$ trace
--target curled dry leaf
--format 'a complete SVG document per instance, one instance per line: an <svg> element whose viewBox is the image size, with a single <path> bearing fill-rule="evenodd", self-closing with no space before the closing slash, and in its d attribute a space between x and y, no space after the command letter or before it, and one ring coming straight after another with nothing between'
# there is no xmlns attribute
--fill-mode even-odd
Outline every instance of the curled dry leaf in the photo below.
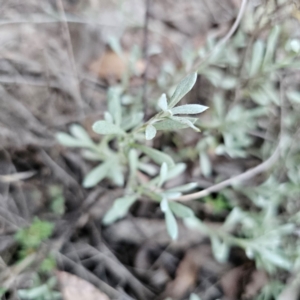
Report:
<svg viewBox="0 0 300 300"><path fill-rule="evenodd" d="M108 296L99 290L94 286L90 283L76 276L66 272L58 271L57 274L58 281L60 285L61 290L64 300L83 300L81 299L90 300L110 300Z"/></svg>

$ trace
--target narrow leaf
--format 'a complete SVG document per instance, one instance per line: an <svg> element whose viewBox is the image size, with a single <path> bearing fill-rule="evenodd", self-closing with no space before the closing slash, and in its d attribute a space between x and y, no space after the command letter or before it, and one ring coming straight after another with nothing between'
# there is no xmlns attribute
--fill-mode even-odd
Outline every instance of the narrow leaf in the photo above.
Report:
<svg viewBox="0 0 300 300"><path fill-rule="evenodd" d="M124 131L126 131L133 128L138 125L142 122L144 116L143 112L133 112L133 113L124 118L123 118L122 122L121 127Z"/></svg>
<svg viewBox="0 0 300 300"><path fill-rule="evenodd" d="M186 169L186 164L182 163L179 163L177 164L172 168L168 170L167 179L168 180L169 180L178 176L183 173Z"/></svg>
<svg viewBox="0 0 300 300"><path fill-rule="evenodd" d="M166 131L170 130L171 131L175 131L181 129L187 128L190 127L186 124L181 123L177 121L171 119L167 119L160 122L154 124L154 127L158 130L162 130ZM197 118L188 118L188 119L193 125L197 120Z"/></svg>
<svg viewBox="0 0 300 300"><path fill-rule="evenodd" d="M176 220L172 212L168 209L165 213L165 218L167 229L167 230L169 234L172 239L172 240L176 240L178 236L178 228Z"/></svg>
<svg viewBox="0 0 300 300"><path fill-rule="evenodd" d="M94 124L92 128L93 128L94 132L105 135L110 134L115 134L120 135L124 134L124 131L116 125L103 120L99 121L98 121L95 123Z"/></svg>
<svg viewBox="0 0 300 300"><path fill-rule="evenodd" d="M163 185L167 178L168 168L167 164L164 162L162 165L160 170L159 181L158 185L159 187Z"/></svg>
<svg viewBox="0 0 300 300"><path fill-rule="evenodd" d="M171 111L174 115L179 114L198 114L203 112L209 108L206 106L195 104L187 104L189 105L184 105L175 107L171 109Z"/></svg>
<svg viewBox="0 0 300 300"><path fill-rule="evenodd" d="M279 36L280 31L280 27L279 26L275 26L272 30L270 34L268 39L266 51L263 63L264 66L271 64L275 54L277 41Z"/></svg>
<svg viewBox="0 0 300 300"><path fill-rule="evenodd" d="M175 215L180 218L187 218L195 216L193 210L186 206L176 202L170 202L169 205L170 208Z"/></svg>
<svg viewBox="0 0 300 300"><path fill-rule="evenodd" d="M156 135L157 130L156 129L153 125L149 124L150 125L147 125L145 132L146 141L147 140L152 140Z"/></svg>
<svg viewBox="0 0 300 300"><path fill-rule="evenodd" d="M193 183L190 183L183 185L170 189L169 189L165 192L179 192L183 193L184 192L188 192L196 188L199 185L195 182L191 182Z"/></svg>
<svg viewBox="0 0 300 300"><path fill-rule="evenodd" d="M295 103L300 104L300 94L299 92L290 90L290 91L287 92L286 95L290 101Z"/></svg>
<svg viewBox="0 0 300 300"><path fill-rule="evenodd" d="M180 123L186 125L191 128L198 132L201 130L195 126L189 119L184 117L180 117L172 116L171 119Z"/></svg>
<svg viewBox="0 0 300 300"><path fill-rule="evenodd" d="M217 261L221 263L225 263L227 261L229 253L229 246L224 242L222 243L219 238L215 236L211 236L212 251Z"/></svg>
<svg viewBox="0 0 300 300"><path fill-rule="evenodd" d="M121 102L120 98L121 98L122 89L119 87L111 87L108 91L108 101L107 99L108 105L108 110L112 117L116 125L120 126L121 122L122 111L121 110Z"/></svg>
<svg viewBox="0 0 300 300"><path fill-rule="evenodd" d="M165 213L169 208L169 204L167 199L166 198L162 198L164 199L160 202L160 207L162 211L163 212Z"/></svg>
<svg viewBox="0 0 300 300"><path fill-rule="evenodd" d="M73 137L68 134L61 132L60 132L56 134L56 138L61 145L69 147L81 147L85 146L83 142Z"/></svg>
<svg viewBox="0 0 300 300"><path fill-rule="evenodd" d="M82 141L83 141L88 144L93 144L93 143L89 135L85 129L81 126L77 124L74 124L70 126L70 131L73 136Z"/></svg>
<svg viewBox="0 0 300 300"><path fill-rule="evenodd" d="M209 177L210 176L212 172L212 168L211 163L209 157L206 152L202 151L201 153L200 151L199 157L201 172L205 177Z"/></svg>
<svg viewBox="0 0 300 300"><path fill-rule="evenodd" d="M158 150L142 145L136 145L136 148L140 149L143 152L147 155L155 162L160 165L164 163L165 161L169 168L170 168L174 166L174 162L172 158L168 155Z"/></svg>
<svg viewBox="0 0 300 300"><path fill-rule="evenodd" d="M167 99L166 94L162 94L158 101L158 105L160 109L161 108L164 112L165 111L168 109Z"/></svg>
<svg viewBox="0 0 300 300"><path fill-rule="evenodd" d="M135 195L131 196L126 196L115 200L115 201L113 205L107 212L103 218L102 222L104 225L108 225L125 216L128 212L132 204L136 201L137 197L138 196Z"/></svg>
<svg viewBox="0 0 300 300"><path fill-rule="evenodd" d="M186 94L190 91L196 82L197 78L197 73L192 73L184 78L178 85L173 94L170 101L169 108L173 108Z"/></svg>
<svg viewBox="0 0 300 300"><path fill-rule="evenodd" d="M262 64L264 52L264 44L261 40L257 40L254 45L253 47L253 51L251 63L250 65L249 76L252 77L257 74Z"/></svg>
<svg viewBox="0 0 300 300"><path fill-rule="evenodd" d="M124 185L124 181L125 181L122 167L119 163L118 161L113 161L111 165L108 173L108 177L112 180L112 182L118 186L122 187Z"/></svg>
<svg viewBox="0 0 300 300"><path fill-rule="evenodd" d="M106 177L109 171L110 166L110 162L108 161L102 164L101 164L90 171L85 177L83 182L83 186L86 188L90 188L95 186Z"/></svg>

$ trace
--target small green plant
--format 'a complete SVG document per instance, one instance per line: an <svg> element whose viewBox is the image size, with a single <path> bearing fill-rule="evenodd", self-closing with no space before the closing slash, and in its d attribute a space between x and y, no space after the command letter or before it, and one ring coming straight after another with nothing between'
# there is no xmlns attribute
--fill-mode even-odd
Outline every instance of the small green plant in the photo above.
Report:
<svg viewBox="0 0 300 300"><path fill-rule="evenodd" d="M55 277L52 277L47 280L47 282L43 283L42 282L38 275L36 274L34 281L33 287L29 289L22 289L18 290L18 296L23 300L50 300L61 299L61 294L58 292L54 290L57 284L56 279Z"/></svg>
<svg viewBox="0 0 300 300"><path fill-rule="evenodd" d="M174 214L180 218L185 218L193 215L193 211L184 205L168 201L196 187L196 184L192 183L172 189L165 190L163 186L165 182L181 174L185 169L185 165L180 163L176 165L171 156L161 151L148 146L145 141L150 141L155 137L158 131L174 131L185 128L190 128L198 132L200 131L198 127L194 125L197 119L188 116L204 112L208 107L197 104L189 104L177 106L178 102L190 91L196 82L197 74L193 73L184 78L178 85L169 100L166 94L162 94L158 101L157 106L160 111L147 121L143 122L143 114L135 111L127 115L122 113L122 90L119 86L111 88L108 93L108 110L104 115L105 120L97 121L93 126L93 130L97 133L104 136L99 144L95 143L80 125L71 125L70 130L72 136L65 133L58 133L57 138L60 143L66 146L83 148L83 156L88 159L101 162L84 177L83 186L87 188L93 187L106 178L111 179L113 183L119 186L123 186L125 182L125 173L129 173L126 183L126 193L123 197L116 199L112 207L103 218L103 223L107 225L125 216L133 203L140 197L144 195L155 201L160 202L161 208L165 215L168 232L173 239L178 238L177 225ZM147 183L138 183L137 170L145 172L155 177ZM159 174L155 175L156 171L147 162L148 158L160 166Z"/></svg>
<svg viewBox="0 0 300 300"><path fill-rule="evenodd" d="M54 224L51 223L46 221L42 221L36 217L35 217L32 223L29 227L20 229L15 235L15 238L19 243L22 248L20 252L20 257L22 258L33 252L39 247L42 242L46 240L50 237L52 233L54 228Z"/></svg>
<svg viewBox="0 0 300 300"><path fill-rule="evenodd" d="M254 12L245 14L245 19L231 41L214 51L218 43L210 36L204 48L193 51L183 50L182 59L184 69L191 69L194 61L200 57L207 58L196 72L211 84L213 91L207 98L210 108L205 117L197 119L190 116L204 111L208 107L196 104L177 106L179 101L190 91L196 80L196 74L192 74L183 79L176 88L162 95L154 105L150 100L149 106L156 107L159 111L145 122L138 96L128 95L128 90L124 83L110 88L107 95L108 111L104 113L104 119L93 124L93 130L103 136L99 143L94 142L80 125L70 125L70 134L58 133L57 138L62 145L80 148L84 157L97 165L84 177L83 186L90 189L106 178L118 186L124 187L124 195L116 200L103 218L103 224L108 225L125 216L135 201L145 196L158 203L164 215L169 235L174 239L178 237L177 218L181 218L187 227L198 229L209 236L215 258L221 262L226 261L231 246L243 247L248 257L254 260L258 267L267 270L271 277L278 268L290 271L298 271L300 264L299 243L294 241L300 221L298 200L300 189L299 153L300 149L296 134L299 128L300 100L299 87L292 83L284 86L282 78L299 67L300 42L297 38L287 35L285 25L276 26L264 11L275 12L278 8L275 1L267 1L266 7L262 6ZM183 194L199 188L194 182L168 189L169 181L183 173L186 167L183 161L199 162L201 174L218 185L224 175L214 178L215 165L213 160L220 157L235 164L250 157L254 160L265 161L271 156L275 147L279 142L280 154L273 166L273 176L258 178L256 186L242 187L233 181L221 193L204 199L205 203L211 206L215 212L225 209L229 211L223 226L217 230L213 230L197 217L197 213L184 204L175 201ZM183 74L170 61L163 63L156 85L162 92ZM174 149L166 148L154 149L151 140L160 132L169 138L168 131L175 131L173 141L178 147ZM179 129L190 128L196 131L202 130L201 138L192 146L181 146ZM139 176L140 172L147 173L149 180L145 181ZM282 121L280 115L281 110L288 110ZM271 290L265 289L265 296ZM116 47L112 47L117 52L121 52ZM287 102L282 104L282 97ZM265 168L261 173L267 173Z"/></svg>

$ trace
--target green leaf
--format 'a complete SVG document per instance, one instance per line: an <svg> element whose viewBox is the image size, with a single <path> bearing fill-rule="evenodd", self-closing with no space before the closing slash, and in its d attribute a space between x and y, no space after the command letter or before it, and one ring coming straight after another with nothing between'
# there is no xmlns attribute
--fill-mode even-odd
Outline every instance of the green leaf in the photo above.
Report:
<svg viewBox="0 0 300 300"><path fill-rule="evenodd" d="M170 100L169 107L169 108L173 108L186 94L190 91L196 82L197 78L197 73L192 73L184 78L178 85L173 94Z"/></svg>
<svg viewBox="0 0 300 300"><path fill-rule="evenodd" d="M83 142L71 136L70 135L63 132L60 132L56 134L56 138L59 143L64 146L69 147L83 147L86 145Z"/></svg>
<svg viewBox="0 0 300 300"><path fill-rule="evenodd" d="M197 295L193 293L191 294L190 295L189 300L201 300L201 298Z"/></svg>
<svg viewBox="0 0 300 300"><path fill-rule="evenodd" d="M169 118L173 119L171 120L177 121L177 122L187 126L193 129L197 132L200 132L200 129L195 126L188 118L182 117L173 116Z"/></svg>
<svg viewBox="0 0 300 300"><path fill-rule="evenodd" d="M288 99L292 102L299 104L300 102L300 94L299 92L290 90L290 91L287 92L286 95Z"/></svg>
<svg viewBox="0 0 300 300"><path fill-rule="evenodd" d="M163 111L167 111L168 109L167 99L166 94L162 94L158 101L158 102L159 109L160 107Z"/></svg>
<svg viewBox="0 0 300 300"><path fill-rule="evenodd" d="M51 236L54 229L54 224L46 221L42 221L36 217L35 217L32 223L29 227L25 228L19 229L15 235L15 238L23 247L28 248L34 248L38 247L41 243L42 242L47 239Z"/></svg>
<svg viewBox="0 0 300 300"><path fill-rule="evenodd" d="M257 40L254 45L253 47L253 51L252 58L250 66L249 75L251 77L255 76L259 71L260 68L262 64L264 52L264 45L263 41L259 40Z"/></svg>
<svg viewBox="0 0 300 300"><path fill-rule="evenodd" d="M178 106L171 109L171 111L174 115L179 114L198 114L203 112L209 108L206 106L195 104L188 104L186 105Z"/></svg>
<svg viewBox="0 0 300 300"><path fill-rule="evenodd" d="M168 170L167 179L168 180L169 180L178 176L183 173L186 169L186 164L182 163L179 163L177 164L172 168Z"/></svg>
<svg viewBox="0 0 300 300"><path fill-rule="evenodd" d="M211 175L212 171L211 163L209 157L206 152L203 151L199 153L200 163L201 172L205 177L209 177Z"/></svg>
<svg viewBox="0 0 300 300"><path fill-rule="evenodd" d="M180 198L179 197L183 194L179 192L175 192L165 191L167 192L163 192L161 195L165 198L169 200L174 199Z"/></svg>
<svg viewBox="0 0 300 300"><path fill-rule="evenodd" d="M167 198L163 198L161 202L160 203L160 207L162 211L163 212L165 213L168 209L169 211L169 204Z"/></svg>
<svg viewBox="0 0 300 300"><path fill-rule="evenodd" d="M186 124L181 123L177 121L171 119L167 119L160 122L154 124L154 127L158 130L169 131L175 131L181 129L187 128L190 127ZM189 121L194 124L197 120L196 118L188 118Z"/></svg>
<svg viewBox="0 0 300 300"><path fill-rule="evenodd" d="M143 112L133 112L133 113L124 118L123 117L121 128L123 128L124 131L126 131L133 128L134 127L140 124L143 120L144 115Z"/></svg>
<svg viewBox="0 0 300 300"><path fill-rule="evenodd" d="M188 207L176 202L170 202L169 205L170 208L175 215L180 218L187 218L195 216L193 210Z"/></svg>
<svg viewBox="0 0 300 300"><path fill-rule="evenodd" d="M138 168L138 155L136 150L134 149L130 149L128 156L129 165L130 171L131 173L135 173Z"/></svg>
<svg viewBox="0 0 300 300"><path fill-rule="evenodd" d="M112 182L118 186L122 187L124 184L125 179L124 178L123 170L121 165L120 165L118 160L113 160L110 167L108 174L108 176L112 181Z"/></svg>
<svg viewBox="0 0 300 300"><path fill-rule="evenodd" d="M110 161L108 161L106 162L101 164L96 167L89 172L85 177L83 182L83 186L86 188L90 188L95 186L107 176L111 167L111 165Z"/></svg>
<svg viewBox="0 0 300 300"><path fill-rule="evenodd" d="M127 196L120 198L116 199L113 205L107 212L103 218L102 222L104 225L108 225L125 216L128 212L132 204L136 201L137 197L138 196L135 195L131 196Z"/></svg>
<svg viewBox="0 0 300 300"><path fill-rule="evenodd" d="M109 112L105 111L104 114L104 120L110 123L113 123L114 121L114 120L112 116Z"/></svg>
<svg viewBox="0 0 300 300"><path fill-rule="evenodd" d="M169 234L172 239L172 240L176 240L178 236L178 228L176 220L173 214L169 208L165 213L165 218L167 230Z"/></svg>
<svg viewBox="0 0 300 300"><path fill-rule="evenodd" d="M136 145L136 148L140 149L141 151L147 155L155 162L160 165L161 165L165 162L168 166L170 168L172 168L174 166L174 162L172 158L168 155L158 150L142 145Z"/></svg>
<svg viewBox="0 0 300 300"><path fill-rule="evenodd" d="M112 117L113 117L114 123L118 126L120 126L121 122L122 113L121 106L121 97L122 89L119 87L113 87L109 88L107 96L108 98L107 103L108 101L108 110Z"/></svg>
<svg viewBox="0 0 300 300"><path fill-rule="evenodd" d="M268 39L266 51L263 63L263 66L266 66L271 64L275 54L277 41L280 33L280 26L274 26L270 34Z"/></svg>
<svg viewBox="0 0 300 300"><path fill-rule="evenodd" d="M229 246L224 242L222 243L219 238L215 236L211 236L210 239L211 239L212 251L217 261L221 263L225 263L228 259L229 253Z"/></svg>
<svg viewBox="0 0 300 300"><path fill-rule="evenodd" d="M93 142L90 137L86 130L81 126L77 124L74 124L70 126L70 130L71 134L79 140L80 140L86 143L87 144L93 144Z"/></svg>
<svg viewBox="0 0 300 300"><path fill-rule="evenodd" d="M234 88L235 87L236 87L238 81L236 80L238 79L232 76L226 75L226 77L222 79L220 83L220 87L226 90L229 90Z"/></svg>
<svg viewBox="0 0 300 300"><path fill-rule="evenodd" d="M160 171L159 180L158 187L162 186L166 180L167 179L168 167L166 163L164 162L161 167Z"/></svg>
<svg viewBox="0 0 300 300"><path fill-rule="evenodd" d="M110 36L108 42L109 45L112 50L122 58L123 56L123 50L121 45L119 39L113 36Z"/></svg>
<svg viewBox="0 0 300 300"><path fill-rule="evenodd" d="M282 268L288 271L291 271L293 266L292 262L284 255L286 254L279 252L281 251L274 250L270 250L265 248L261 248L260 250L259 248L259 253L264 261L265 260L266 260L278 267Z"/></svg>
<svg viewBox="0 0 300 300"><path fill-rule="evenodd" d="M165 192L187 192L192 190L196 188L199 185L195 182L191 182L193 183L190 183L183 185L170 189L169 189Z"/></svg>
<svg viewBox="0 0 300 300"><path fill-rule="evenodd" d="M146 126L145 134L146 140L152 140L155 136L157 131L155 127L151 124L150 124Z"/></svg>
<svg viewBox="0 0 300 300"><path fill-rule="evenodd" d="M95 133L106 135L114 134L121 135L125 134L125 133L121 128L116 125L103 120L99 121L96 121L98 122L94 123L93 127L92 127Z"/></svg>

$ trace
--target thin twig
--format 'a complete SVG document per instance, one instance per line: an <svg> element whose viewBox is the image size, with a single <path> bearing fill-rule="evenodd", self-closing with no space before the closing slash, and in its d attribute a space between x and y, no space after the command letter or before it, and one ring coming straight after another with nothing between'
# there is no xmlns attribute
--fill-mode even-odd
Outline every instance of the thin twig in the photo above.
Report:
<svg viewBox="0 0 300 300"><path fill-rule="evenodd" d="M214 54L225 44L226 44L231 37L237 29L241 21L245 11L247 4L248 0L242 0L242 1L239 12L236 19L234 23L228 32L215 46L212 51L207 54L207 55L198 62L195 62L193 69L194 71L198 71L199 67L203 64Z"/></svg>
<svg viewBox="0 0 300 300"><path fill-rule="evenodd" d="M281 80L280 88L281 102L280 127L279 141L275 150L271 156L265 161L255 167L250 169L243 173L223 181L205 189L201 191L179 197L171 200L176 201L180 201L184 202L202 198L207 196L212 193L217 192L231 185L240 183L240 182L248 180L254 177L259 174L260 174L269 169L277 162L280 157L280 155L284 133L284 126L283 122L285 113L284 112L284 101L283 84L283 80Z"/></svg>
<svg viewBox="0 0 300 300"><path fill-rule="evenodd" d="M84 104L83 102L79 84L79 78L76 65L75 60L72 44L69 27L64 8L62 1L63 0L57 0L57 5L60 11L62 19L64 20L63 25L63 29L67 43L68 53L73 73L74 73L75 82L74 83L74 87L76 91L75 99L77 103L78 107L78 112L79 116L84 116Z"/></svg>
<svg viewBox="0 0 300 300"><path fill-rule="evenodd" d="M148 27L149 27L150 7L150 1L152 0L145 0L146 2L145 18L144 22L143 35L143 57L145 61L145 70L143 76L143 85L142 100L143 104L144 118L147 119L147 77L149 61L148 52L148 38L149 32Z"/></svg>

